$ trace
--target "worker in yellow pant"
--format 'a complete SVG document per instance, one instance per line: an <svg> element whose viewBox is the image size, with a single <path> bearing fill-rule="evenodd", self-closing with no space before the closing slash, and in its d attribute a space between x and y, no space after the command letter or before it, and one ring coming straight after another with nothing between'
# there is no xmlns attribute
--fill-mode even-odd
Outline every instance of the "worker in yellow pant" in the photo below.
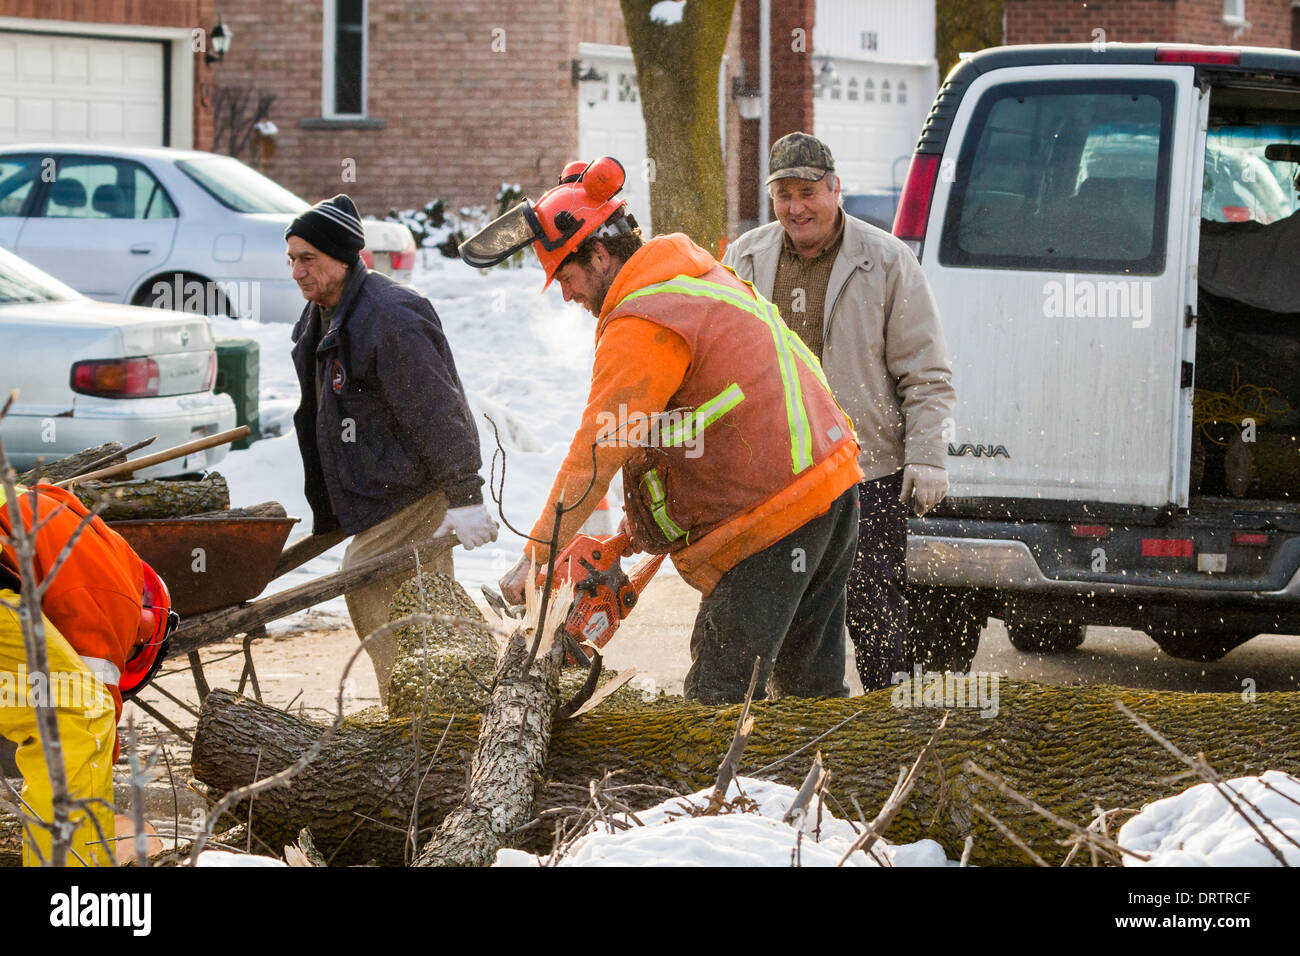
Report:
<svg viewBox="0 0 1300 956"><path fill-rule="evenodd" d="M11 590L0 589L0 735L18 744L16 763L24 778L24 865L39 865L51 858L52 789L39 736L34 705L40 692L48 692L56 710L70 797L75 801L93 801L70 814L75 828L68 865L113 866L114 813L112 772L116 737L116 711L113 697L101 678L94 673L47 617L44 622L51 681L44 687L28 680L26 651L16 609L20 596Z"/></svg>

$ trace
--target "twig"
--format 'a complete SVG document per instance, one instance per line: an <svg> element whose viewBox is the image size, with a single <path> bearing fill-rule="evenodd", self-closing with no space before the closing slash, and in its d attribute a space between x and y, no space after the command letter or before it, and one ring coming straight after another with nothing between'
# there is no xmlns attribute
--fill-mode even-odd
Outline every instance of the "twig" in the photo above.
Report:
<svg viewBox="0 0 1300 956"><path fill-rule="evenodd" d="M726 800L726 794L737 771L739 760L746 746L755 721L750 717L750 710L760 671L761 657L756 657L752 670L751 677L738 720L731 744L719 767L714 790L708 802L709 812L716 812Z"/></svg>
<svg viewBox="0 0 1300 956"><path fill-rule="evenodd" d="M807 811L808 806L815 794L821 790L826 773L823 768L821 751L818 751L814 759L809 771L790 806L782 818L782 822L802 830L802 823Z"/></svg>
<svg viewBox="0 0 1300 956"><path fill-rule="evenodd" d="M1190 757L1131 710L1120 700L1116 700L1116 708L1133 722L1140 729L1187 766L1194 770L1224 798L1238 815L1242 817L1255 832L1263 845L1284 868L1290 865L1281 851L1264 833L1258 825L1238 804L1238 800L1244 803L1261 818L1295 845L1300 846L1296 841L1283 831L1240 793L1233 791L1203 757L1199 760Z"/></svg>
<svg viewBox="0 0 1300 956"><path fill-rule="evenodd" d="M920 769L933 752L940 734L944 730L950 712L945 711L944 715L925 746L916 759L912 767L900 781L880 812L863 834L856 839L853 844L837 864L842 867L857 850L868 850L886 831L919 777Z"/></svg>
<svg viewBox="0 0 1300 956"><path fill-rule="evenodd" d="M137 697L130 700L132 704L160 723L167 729L191 745L194 743L193 737L184 729L161 713L158 709Z"/></svg>
<svg viewBox="0 0 1300 956"><path fill-rule="evenodd" d="M745 775L756 778L780 766L816 744L841 728L862 714L866 710L858 710L819 735L789 754L761 768Z"/></svg>
<svg viewBox="0 0 1300 956"><path fill-rule="evenodd" d="M474 683L486 694L490 697L491 691L473 672L466 663L462 663L461 667Z"/></svg>
<svg viewBox="0 0 1300 956"><path fill-rule="evenodd" d="M960 867L968 867L969 860L973 847L974 840L973 836L968 835L965 839L962 853L959 864Z"/></svg>
<svg viewBox="0 0 1300 956"><path fill-rule="evenodd" d="M1048 863L1007 826L999 820L990 812L976 802L972 801L971 806L975 811L987 819L1002 835L1023 852L1039 867L1049 867ZM963 853L963 866L967 857L966 853Z"/></svg>

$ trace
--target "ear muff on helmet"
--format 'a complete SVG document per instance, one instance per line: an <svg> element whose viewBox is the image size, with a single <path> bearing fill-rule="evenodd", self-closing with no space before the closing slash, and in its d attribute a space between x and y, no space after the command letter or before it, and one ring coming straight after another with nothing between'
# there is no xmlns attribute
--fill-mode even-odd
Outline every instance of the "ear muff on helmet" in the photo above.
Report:
<svg viewBox="0 0 1300 956"><path fill-rule="evenodd" d="M143 581L141 616L137 634L137 641L122 673L119 690L124 701L135 695L154 678L166 655L171 636L179 622L179 617L172 609L170 596L165 583L148 563L142 561Z"/></svg>

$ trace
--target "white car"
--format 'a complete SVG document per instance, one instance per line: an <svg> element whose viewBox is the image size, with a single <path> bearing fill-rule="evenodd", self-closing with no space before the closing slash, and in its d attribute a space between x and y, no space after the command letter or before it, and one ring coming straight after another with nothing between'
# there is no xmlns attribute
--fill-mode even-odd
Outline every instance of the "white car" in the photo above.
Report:
<svg viewBox="0 0 1300 956"><path fill-rule="evenodd" d="M153 452L234 427L236 412L230 395L212 393L218 365L209 320L204 316L125 305L95 302L10 253L0 250L0 402L16 387L20 394L0 426L6 452L19 472L34 467L39 456L50 461L111 440L129 445L154 435ZM176 474L211 467L225 456L228 446L221 446L139 472L144 478Z"/></svg>
<svg viewBox="0 0 1300 956"><path fill-rule="evenodd" d="M205 152L164 148L28 144L0 148L0 245L89 296L102 301L154 306L264 321L295 322L305 303L286 262L284 228L310 204L234 158ZM414 265L415 245L408 229L398 224L364 219L367 244L362 256L367 265L407 283Z"/></svg>

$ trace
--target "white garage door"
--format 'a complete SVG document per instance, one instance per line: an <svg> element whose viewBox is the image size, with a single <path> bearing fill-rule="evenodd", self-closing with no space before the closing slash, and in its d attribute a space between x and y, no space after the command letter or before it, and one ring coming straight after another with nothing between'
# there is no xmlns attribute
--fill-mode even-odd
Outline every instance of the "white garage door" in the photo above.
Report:
<svg viewBox="0 0 1300 956"><path fill-rule="evenodd" d="M126 145L164 145L164 48L161 42L111 40L47 34L32 34L0 31L0 143L39 141L71 141Z"/></svg>
<svg viewBox="0 0 1300 956"><path fill-rule="evenodd" d="M623 193L646 238L651 235L649 184L653 169L647 162L646 134L634 64L630 49L582 44L581 49L583 67L592 66L606 78L595 104L582 101L579 93L579 154L578 158L589 161L603 155L612 156L622 163L627 173L627 181Z"/></svg>
<svg viewBox="0 0 1300 956"><path fill-rule="evenodd" d="M814 133L831 147L844 194L901 186L935 92L930 71L924 66L833 59L835 80L814 90Z"/></svg>

